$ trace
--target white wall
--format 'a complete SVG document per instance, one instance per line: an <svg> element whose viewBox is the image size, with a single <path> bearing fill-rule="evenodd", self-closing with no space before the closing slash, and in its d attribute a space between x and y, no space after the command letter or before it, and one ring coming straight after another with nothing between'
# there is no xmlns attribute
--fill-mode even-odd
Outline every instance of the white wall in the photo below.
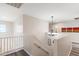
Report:
<svg viewBox="0 0 79 59"><path fill-rule="evenodd" d="M22 25L23 23L22 22L23 18L22 17L22 13L19 9L19 8L14 7L6 4L5 3L1 3L0 6L0 20L3 21L7 21L14 22L15 26L13 27L15 28L14 31L15 32L23 32L23 29L19 29L23 27ZM19 31L17 31L17 30L18 30Z"/></svg>
<svg viewBox="0 0 79 59"><path fill-rule="evenodd" d="M56 23L54 26L59 30L60 29L61 30L62 27L79 27L79 20L68 20L70 21L59 22L61 23ZM60 32L61 32L61 31L57 31Z"/></svg>
<svg viewBox="0 0 79 59"><path fill-rule="evenodd" d="M37 18L26 15L24 15L23 20L23 27L24 31L23 29L24 37L24 46L25 50L32 54L32 48L31 44L33 43L33 40L37 38L38 41L38 39L41 40L43 42L45 42L45 37L46 39L45 34L47 31L48 33L48 25L49 27L48 22L38 19ZM39 51L38 50L38 52L39 52ZM34 55L34 54L33 53L33 55Z"/></svg>
<svg viewBox="0 0 79 59"><path fill-rule="evenodd" d="M55 24L55 25L57 28L58 32L61 32L61 28L64 27L79 27L79 20L70 20L68 21L67 21ZM72 42L78 42L79 44L79 32L72 32L74 33L70 32L66 32L69 33L71 33L69 40L70 38Z"/></svg>
<svg viewBox="0 0 79 59"><path fill-rule="evenodd" d="M1 37L1 34L2 36L9 36L9 37L12 36L13 34L8 35L11 31L12 33L21 33L22 34L23 31L23 28L22 27L23 27L23 23L22 20L24 19L22 17L23 15L22 15L21 11L19 10L20 9L6 4L6 3L0 3L0 21L6 22L8 26L7 27L8 29L7 30L8 33L4 35L4 34L2 35L2 33L0 33L0 37ZM15 47L13 49L15 49L18 48L18 45L20 45L18 43L20 43L20 41L17 40L16 39L13 41L14 43L13 43ZM10 42L11 40L8 40L9 42L8 43L9 45L11 45L11 42ZM22 45L21 47L23 47L23 45L21 44ZM12 25L12 23L15 23ZM8 24L7 22L9 22ZM21 42L23 42L21 41ZM9 46L9 47L11 47ZM10 23L11 22L11 23ZM6 40L6 39L5 39ZM6 42L7 42L7 41ZM3 44L4 45L4 44ZM18 45L17 44L18 44ZM3 46L4 47L4 46ZM6 46L7 47L7 46ZM20 47L19 47L20 48ZM5 49L6 49L6 48Z"/></svg>
<svg viewBox="0 0 79 59"><path fill-rule="evenodd" d="M68 34L64 33L63 35L67 35L67 36L60 38L62 39L57 40L57 47L58 49L57 48L58 54L58 56L68 56L70 53L72 48L72 44L70 36L72 34Z"/></svg>
<svg viewBox="0 0 79 59"><path fill-rule="evenodd" d="M13 33L14 31L14 23L9 21L0 21L0 24L2 24L6 26L6 33Z"/></svg>

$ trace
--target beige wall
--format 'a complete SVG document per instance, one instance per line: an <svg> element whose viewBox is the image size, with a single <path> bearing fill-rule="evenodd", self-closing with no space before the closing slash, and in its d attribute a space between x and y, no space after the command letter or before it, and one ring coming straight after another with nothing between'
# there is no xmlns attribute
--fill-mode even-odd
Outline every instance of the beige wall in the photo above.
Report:
<svg viewBox="0 0 79 59"><path fill-rule="evenodd" d="M36 38L44 42L45 40L44 41L45 37L45 33L48 32L48 25L49 27L48 22L38 19L37 18L25 15L24 14L23 21L23 25L24 39L24 46L25 50L26 50L31 53L32 49L31 44L32 42L31 41ZM34 37L35 37L35 38L34 39Z"/></svg>

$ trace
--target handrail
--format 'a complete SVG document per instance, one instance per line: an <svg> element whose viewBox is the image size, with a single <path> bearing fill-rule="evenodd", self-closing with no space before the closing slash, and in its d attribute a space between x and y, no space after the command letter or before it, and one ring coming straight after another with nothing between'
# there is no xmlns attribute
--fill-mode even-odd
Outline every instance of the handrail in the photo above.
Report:
<svg viewBox="0 0 79 59"><path fill-rule="evenodd" d="M49 52L47 51L39 45L36 43L34 43L35 46L39 48L47 54L49 54Z"/></svg>
<svg viewBox="0 0 79 59"><path fill-rule="evenodd" d="M37 47L39 48L47 54L50 55L51 53L51 48L50 50L49 46L45 45L42 41L37 38L38 37L33 36L34 39L32 39L33 44Z"/></svg>

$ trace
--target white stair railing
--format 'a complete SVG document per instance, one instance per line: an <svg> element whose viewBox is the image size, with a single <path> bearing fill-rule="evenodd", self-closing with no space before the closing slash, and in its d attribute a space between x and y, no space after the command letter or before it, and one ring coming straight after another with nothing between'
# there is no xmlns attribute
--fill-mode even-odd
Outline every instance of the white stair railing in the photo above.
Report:
<svg viewBox="0 0 79 59"><path fill-rule="evenodd" d="M0 54L1 54L11 51L15 49L22 48L23 46L23 35L14 35L10 36L0 37Z"/></svg>

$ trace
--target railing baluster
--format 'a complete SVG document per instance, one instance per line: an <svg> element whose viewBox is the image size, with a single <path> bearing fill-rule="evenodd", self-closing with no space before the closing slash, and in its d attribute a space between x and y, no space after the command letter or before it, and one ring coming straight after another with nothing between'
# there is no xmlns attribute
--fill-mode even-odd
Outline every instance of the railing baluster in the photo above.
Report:
<svg viewBox="0 0 79 59"><path fill-rule="evenodd" d="M6 38L7 40L7 52L8 50L8 37Z"/></svg>
<svg viewBox="0 0 79 59"><path fill-rule="evenodd" d="M5 52L5 38L3 39L4 41L4 47L3 52Z"/></svg>
<svg viewBox="0 0 79 59"><path fill-rule="evenodd" d="M17 36L17 42L18 40L17 44L18 42L18 47L16 48L19 48L19 36Z"/></svg>
<svg viewBox="0 0 79 59"><path fill-rule="evenodd" d="M13 37L11 37L11 40L12 48L13 50Z"/></svg>
<svg viewBox="0 0 79 59"><path fill-rule="evenodd" d="M21 44L21 48L23 45L23 41L22 36L20 36Z"/></svg>
<svg viewBox="0 0 79 59"><path fill-rule="evenodd" d="M21 36L20 37L20 45L22 48L22 43Z"/></svg>
<svg viewBox="0 0 79 59"><path fill-rule="evenodd" d="M14 35L12 41L13 39L12 43L13 41L13 50L14 48Z"/></svg>
<svg viewBox="0 0 79 59"><path fill-rule="evenodd" d="M11 37L9 37L9 43L10 47L9 50L11 50Z"/></svg>
<svg viewBox="0 0 79 59"><path fill-rule="evenodd" d="M20 36L18 36L19 40L18 42L19 44L19 48L20 46Z"/></svg>
<svg viewBox="0 0 79 59"><path fill-rule="evenodd" d="M6 42L6 36L4 40L5 40L4 44L5 42L5 51L3 52L6 52L6 45L7 47Z"/></svg>
<svg viewBox="0 0 79 59"><path fill-rule="evenodd" d="M14 50L14 37L13 35L12 43L12 47Z"/></svg>
<svg viewBox="0 0 79 59"><path fill-rule="evenodd" d="M16 40L17 42L16 37L15 35L15 48L17 48L16 45L17 45Z"/></svg>
<svg viewBox="0 0 79 59"><path fill-rule="evenodd" d="M3 37L2 40L2 47L1 45L2 49L2 54L3 52Z"/></svg>
<svg viewBox="0 0 79 59"><path fill-rule="evenodd" d="M7 52L14 49L21 48L23 45L23 36L19 35L15 35L17 36L13 36L1 37L0 40L0 54L3 53Z"/></svg>
<svg viewBox="0 0 79 59"><path fill-rule="evenodd" d="M16 43L15 40L16 42L15 37L14 35L14 48L17 48L15 47Z"/></svg>
<svg viewBox="0 0 79 59"><path fill-rule="evenodd" d="M12 37L10 37L10 41L11 47L10 45L11 49L9 50L12 50Z"/></svg>
<svg viewBox="0 0 79 59"><path fill-rule="evenodd" d="M21 39L22 43L21 41L23 47L23 36L21 36Z"/></svg>
<svg viewBox="0 0 79 59"><path fill-rule="evenodd" d="M2 53L2 38L0 38L0 53Z"/></svg>
<svg viewBox="0 0 79 59"><path fill-rule="evenodd" d="M17 48L19 48L19 37L17 35L17 46L18 44Z"/></svg>
<svg viewBox="0 0 79 59"><path fill-rule="evenodd" d="M2 52L2 37L1 39L1 54Z"/></svg>
<svg viewBox="0 0 79 59"><path fill-rule="evenodd" d="M18 49L19 47L19 36L17 36L18 40Z"/></svg>
<svg viewBox="0 0 79 59"><path fill-rule="evenodd" d="M12 35L11 37L11 51L12 49Z"/></svg>

